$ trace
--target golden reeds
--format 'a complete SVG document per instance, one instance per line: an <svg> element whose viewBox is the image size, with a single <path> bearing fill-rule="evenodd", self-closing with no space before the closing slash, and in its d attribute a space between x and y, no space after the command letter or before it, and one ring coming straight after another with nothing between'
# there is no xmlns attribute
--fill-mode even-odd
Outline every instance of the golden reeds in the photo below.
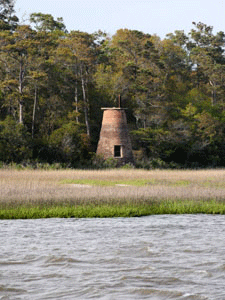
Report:
<svg viewBox="0 0 225 300"><path fill-rule="evenodd" d="M225 170L132 170L124 170L120 169L110 170L56 170L52 171L34 170L8 170L2 169L0 172L0 205L27 203L62 203L67 202L76 204L85 203L119 203L124 202L147 203L152 201L165 200L225 200ZM127 182L130 180L146 180L147 184L139 186L135 186L127 184L123 186L96 186L72 184L61 184L66 180L81 180L79 179L94 180L99 180Z"/></svg>

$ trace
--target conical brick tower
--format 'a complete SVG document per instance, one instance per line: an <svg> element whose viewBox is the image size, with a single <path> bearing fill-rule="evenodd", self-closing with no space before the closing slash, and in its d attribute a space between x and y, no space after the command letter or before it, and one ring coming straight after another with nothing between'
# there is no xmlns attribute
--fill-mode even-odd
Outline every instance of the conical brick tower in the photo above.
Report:
<svg viewBox="0 0 225 300"><path fill-rule="evenodd" d="M123 165L129 163L134 163L131 143L129 135L126 116L125 109L120 107L116 108L115 107L111 108L102 108L103 112L103 117L101 130L97 150L97 155L101 155L104 159L111 158L115 158L117 161L117 165Z"/></svg>

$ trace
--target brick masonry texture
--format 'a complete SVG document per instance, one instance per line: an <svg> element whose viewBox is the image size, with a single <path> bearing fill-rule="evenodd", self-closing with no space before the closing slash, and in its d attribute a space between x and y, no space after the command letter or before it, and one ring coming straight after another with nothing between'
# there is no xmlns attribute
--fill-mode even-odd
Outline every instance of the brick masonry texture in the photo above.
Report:
<svg viewBox="0 0 225 300"><path fill-rule="evenodd" d="M121 146L121 157L115 157L118 161L118 165L122 165L128 163L134 163L131 143L128 130L125 109L119 108L103 108L104 112L103 113L102 127L101 128L100 137L97 149L97 155L102 155L104 159L106 159L114 156L114 146Z"/></svg>

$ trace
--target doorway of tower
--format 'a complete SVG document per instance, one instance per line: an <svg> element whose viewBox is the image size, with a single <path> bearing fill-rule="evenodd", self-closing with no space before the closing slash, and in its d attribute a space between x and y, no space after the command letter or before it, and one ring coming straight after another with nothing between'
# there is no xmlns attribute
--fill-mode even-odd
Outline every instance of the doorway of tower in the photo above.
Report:
<svg viewBox="0 0 225 300"><path fill-rule="evenodd" d="M114 148L114 156L115 158L119 158L122 157L122 146L120 145L115 145Z"/></svg>

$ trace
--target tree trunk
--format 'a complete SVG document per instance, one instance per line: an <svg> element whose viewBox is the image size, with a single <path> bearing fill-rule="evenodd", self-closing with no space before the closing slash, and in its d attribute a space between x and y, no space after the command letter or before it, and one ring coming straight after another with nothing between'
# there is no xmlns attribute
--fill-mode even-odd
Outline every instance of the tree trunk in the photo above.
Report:
<svg viewBox="0 0 225 300"><path fill-rule="evenodd" d="M85 81L83 75L82 76L81 80L82 84L83 99L84 101L84 111L85 121L87 133L88 136L90 136L90 126L88 116L88 103L85 87Z"/></svg>
<svg viewBox="0 0 225 300"><path fill-rule="evenodd" d="M74 96L75 100L75 103L76 107L75 105L77 115L76 116L76 123L79 124L79 119L78 115L79 111L78 106L78 83L76 79L75 86L75 98Z"/></svg>
<svg viewBox="0 0 225 300"><path fill-rule="evenodd" d="M213 107L216 103L216 94L215 85L213 81L210 81L210 84L213 88L211 94L212 95L211 102L211 103Z"/></svg>
<svg viewBox="0 0 225 300"><path fill-rule="evenodd" d="M34 134L35 122L36 113L37 101L37 87L35 84L35 90L34 103L33 108L32 123L32 139L34 138Z"/></svg>
<svg viewBox="0 0 225 300"><path fill-rule="evenodd" d="M21 100L19 103L19 123L22 124L23 124L23 103Z"/></svg>
<svg viewBox="0 0 225 300"><path fill-rule="evenodd" d="M19 123L22 124L23 124L23 85L24 73L23 66L22 62L20 62L20 66L19 81L19 92L20 96L19 103Z"/></svg>

